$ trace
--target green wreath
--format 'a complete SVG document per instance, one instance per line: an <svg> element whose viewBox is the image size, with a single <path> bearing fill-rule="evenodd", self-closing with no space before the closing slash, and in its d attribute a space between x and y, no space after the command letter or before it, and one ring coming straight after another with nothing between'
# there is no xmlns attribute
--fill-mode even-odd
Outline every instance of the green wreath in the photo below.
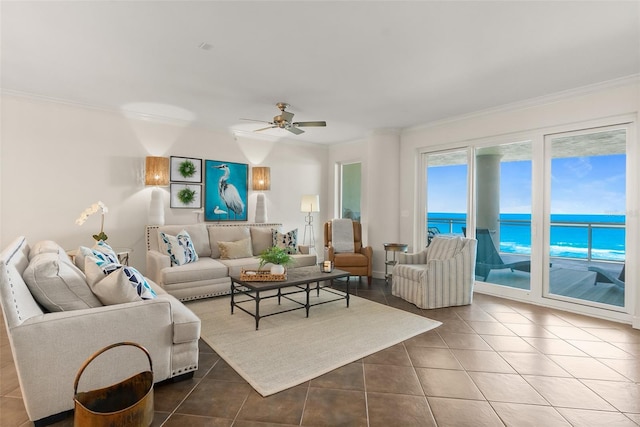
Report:
<svg viewBox="0 0 640 427"><path fill-rule="evenodd" d="M177 193L177 196L180 201L181 202L186 205L193 203L195 201L195 197L196 191L188 188L184 188Z"/></svg>
<svg viewBox="0 0 640 427"><path fill-rule="evenodd" d="M186 178L191 177L195 174L196 170L196 167L194 163L190 160L186 160L182 162L181 162L179 166L179 173L180 173L182 177Z"/></svg>

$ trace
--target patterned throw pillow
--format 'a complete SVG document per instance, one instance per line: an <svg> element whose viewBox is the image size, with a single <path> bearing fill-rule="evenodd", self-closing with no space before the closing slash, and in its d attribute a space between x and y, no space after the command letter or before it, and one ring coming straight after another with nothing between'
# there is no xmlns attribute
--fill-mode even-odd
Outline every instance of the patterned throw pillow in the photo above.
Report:
<svg viewBox="0 0 640 427"><path fill-rule="evenodd" d="M182 265L193 262L198 261L198 255L195 250L191 237L184 229L180 233L175 236L170 235L160 231L160 237L166 249L167 253L171 259L172 265Z"/></svg>
<svg viewBox="0 0 640 427"><path fill-rule="evenodd" d="M86 257L85 262L87 281L91 289L101 302L106 305L116 304L144 300L153 299L157 296L144 277L139 271L132 267L117 264L103 265L94 257Z"/></svg>
<svg viewBox="0 0 640 427"><path fill-rule="evenodd" d="M82 246L79 249L74 263L86 274L86 259L90 257L95 259L99 266L105 270L105 274L108 274L118 268L120 264L115 253L112 254L103 252L96 249L92 249Z"/></svg>
<svg viewBox="0 0 640 427"><path fill-rule="evenodd" d="M272 245L285 250L289 254L295 254L298 252L297 243L297 229L292 230L286 233L282 233L274 229L272 232Z"/></svg>
<svg viewBox="0 0 640 427"><path fill-rule="evenodd" d="M112 262L114 262L118 263L119 261L117 255L117 253L112 248L112 247L105 242L101 240L100 239L92 248L92 250L100 252L106 256L109 260L115 260Z"/></svg>

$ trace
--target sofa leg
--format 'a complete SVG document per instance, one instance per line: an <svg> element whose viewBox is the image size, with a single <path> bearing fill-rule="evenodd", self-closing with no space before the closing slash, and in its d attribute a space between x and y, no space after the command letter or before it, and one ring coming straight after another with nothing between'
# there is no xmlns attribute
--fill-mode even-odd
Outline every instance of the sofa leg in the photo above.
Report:
<svg viewBox="0 0 640 427"><path fill-rule="evenodd" d="M175 376L162 381L158 384L170 384L180 382L186 380L192 379L194 376L195 371L192 371L187 373Z"/></svg>
<svg viewBox="0 0 640 427"><path fill-rule="evenodd" d="M192 371L187 373L176 376L170 379L173 380L170 382L175 383L182 381L192 379L194 376L195 371Z"/></svg>

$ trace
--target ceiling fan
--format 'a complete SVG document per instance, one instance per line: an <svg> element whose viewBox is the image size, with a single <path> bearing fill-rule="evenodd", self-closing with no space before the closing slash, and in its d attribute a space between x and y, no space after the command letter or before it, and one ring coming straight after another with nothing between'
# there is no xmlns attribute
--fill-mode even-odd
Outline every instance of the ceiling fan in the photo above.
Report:
<svg viewBox="0 0 640 427"><path fill-rule="evenodd" d="M280 114L276 115L271 122L267 121L241 118L241 120L246 120L265 123L268 123L270 126L254 130L254 132L258 132L274 128L278 128L285 129L297 135L304 133L304 130L300 129L300 127L326 127L326 121L316 121L292 122L294 114L284 110L290 105L283 102L277 102L276 107L280 109Z"/></svg>

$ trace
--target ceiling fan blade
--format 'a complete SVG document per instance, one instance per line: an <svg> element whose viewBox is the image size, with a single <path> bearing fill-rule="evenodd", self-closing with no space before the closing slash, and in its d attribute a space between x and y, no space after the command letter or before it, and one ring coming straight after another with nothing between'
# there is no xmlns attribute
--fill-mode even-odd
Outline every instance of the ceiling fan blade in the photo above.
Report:
<svg viewBox="0 0 640 427"><path fill-rule="evenodd" d="M298 122L292 123L293 126L302 127L325 127L326 125L326 121L308 121L304 122Z"/></svg>
<svg viewBox="0 0 640 427"><path fill-rule="evenodd" d="M254 130L253 132L258 132L274 128L275 128L279 127L275 125L274 126L270 126Z"/></svg>
<svg viewBox="0 0 640 427"><path fill-rule="evenodd" d="M293 126L288 126L290 127L285 128L289 131L297 135L298 135L305 132L303 130Z"/></svg>
<svg viewBox="0 0 640 427"><path fill-rule="evenodd" d="M250 121L254 122L267 123L272 125L275 123L271 122L262 120L251 119L245 118L240 118L240 120Z"/></svg>
<svg viewBox="0 0 640 427"><path fill-rule="evenodd" d="M287 111L282 111L280 115L284 120L285 121L291 123L292 120L294 116L294 114Z"/></svg>

